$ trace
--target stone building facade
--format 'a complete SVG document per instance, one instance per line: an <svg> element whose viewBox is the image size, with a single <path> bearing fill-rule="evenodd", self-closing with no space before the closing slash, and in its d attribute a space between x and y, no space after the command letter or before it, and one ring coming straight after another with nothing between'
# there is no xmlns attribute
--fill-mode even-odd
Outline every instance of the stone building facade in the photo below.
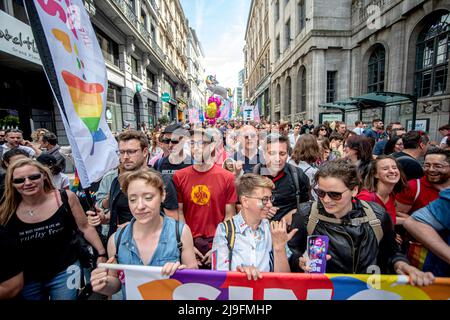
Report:
<svg viewBox="0 0 450 320"><path fill-rule="evenodd" d="M270 45L271 45L269 27L269 13L270 9L268 0L252 0L249 13L245 37L246 45L244 49L245 61L245 76L244 89L245 95L244 99L246 103L259 106L261 115L270 116L270 91L271 83L270 79L271 71L270 54L271 50Z"/></svg>
<svg viewBox="0 0 450 320"><path fill-rule="evenodd" d="M191 90L190 98L189 102L189 106L201 110L206 104L206 89L205 80L204 55L203 49L200 42L194 29L190 28L189 31L187 51L188 61L188 76L189 86Z"/></svg>
<svg viewBox="0 0 450 320"><path fill-rule="evenodd" d="M323 115L336 112L319 108L323 104L378 91L397 92L418 96L417 120L436 139L438 127L449 122L450 90L449 62L450 0L337 0L332 2L325 0L270 0L269 12L271 77L271 119L295 121L312 118L317 123L323 119ZM384 122L399 121L406 126L412 121L412 106L407 104L387 107ZM368 121L381 115L381 110L376 108L363 111L363 120ZM346 113L344 120L350 125L360 116L359 111Z"/></svg>

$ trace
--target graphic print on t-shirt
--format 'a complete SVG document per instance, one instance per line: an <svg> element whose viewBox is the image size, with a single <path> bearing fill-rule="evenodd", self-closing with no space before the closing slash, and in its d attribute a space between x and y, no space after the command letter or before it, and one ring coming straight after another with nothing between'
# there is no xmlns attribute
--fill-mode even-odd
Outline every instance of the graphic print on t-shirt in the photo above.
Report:
<svg viewBox="0 0 450 320"><path fill-rule="evenodd" d="M196 204L202 206L209 204L211 196L210 192L207 186L205 185L196 185L192 187L191 196L191 200Z"/></svg>
<svg viewBox="0 0 450 320"><path fill-rule="evenodd" d="M31 229L26 230L19 232L19 236L18 236L20 243L37 240L41 240L50 236L55 236L53 235L60 233L63 229L63 225L59 222L50 225L46 225L38 227L34 227Z"/></svg>

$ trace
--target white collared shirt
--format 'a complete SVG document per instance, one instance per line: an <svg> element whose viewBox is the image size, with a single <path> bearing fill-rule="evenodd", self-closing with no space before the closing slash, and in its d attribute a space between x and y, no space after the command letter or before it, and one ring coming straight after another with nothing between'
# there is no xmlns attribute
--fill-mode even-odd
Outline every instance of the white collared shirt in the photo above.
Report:
<svg viewBox="0 0 450 320"><path fill-rule="evenodd" d="M228 248L224 223L219 224L213 241L212 254L212 269L224 271L236 271L238 266L255 266L259 271L266 272L270 272L274 270L274 263L273 250L269 220L263 219L256 230L252 230L250 226L245 222L241 213L239 213L232 218L235 228L235 242L232 255L232 262L231 269L229 269L229 250ZM286 248L287 258L292 254L286 244Z"/></svg>

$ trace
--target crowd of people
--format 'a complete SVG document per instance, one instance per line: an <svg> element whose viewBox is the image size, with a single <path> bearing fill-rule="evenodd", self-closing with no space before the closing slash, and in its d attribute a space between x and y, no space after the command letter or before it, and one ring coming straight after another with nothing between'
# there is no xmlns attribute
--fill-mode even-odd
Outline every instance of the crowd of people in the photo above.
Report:
<svg viewBox="0 0 450 320"><path fill-rule="evenodd" d="M80 294L80 283L86 282L99 296L126 300L125 286L119 272L96 267L101 262L162 267L162 273L169 276L184 268L243 272L249 279L260 279L264 272L311 272L307 250L307 236L320 235L329 237L326 273L360 274L371 273L374 267L382 274L408 275L412 285L429 285L438 277L450 277L450 220L446 211L450 208L450 124L438 128L443 138L439 143L431 141L424 131L408 131L399 123L391 123L385 127L382 120L376 118L367 128L362 121L356 121L353 131L343 122L323 123L315 127L312 119L305 123L221 121L214 125L172 124L148 130L126 130L115 134L120 165L92 186L95 204L88 204L83 190L69 191L69 178L65 175L66 158L60 154L57 135L40 128L32 134L33 142L25 141L19 129L0 130L0 157L3 170L0 175L0 249L5 257L0 265L0 299L15 298L34 300L75 300ZM84 239L94 256L90 264L84 261L80 238Z"/></svg>

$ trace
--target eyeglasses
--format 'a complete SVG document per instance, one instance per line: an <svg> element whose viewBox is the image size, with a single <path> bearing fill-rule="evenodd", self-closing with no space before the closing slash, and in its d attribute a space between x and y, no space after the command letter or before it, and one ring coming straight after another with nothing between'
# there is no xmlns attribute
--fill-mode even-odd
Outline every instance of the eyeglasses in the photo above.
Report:
<svg viewBox="0 0 450 320"><path fill-rule="evenodd" d="M130 156L134 155L141 149L135 149L133 150L119 150L119 154L123 156L124 155L126 154Z"/></svg>
<svg viewBox="0 0 450 320"><path fill-rule="evenodd" d="M437 170L442 170L447 167L449 166L449 164L445 165L439 164L433 164L425 163L423 166L424 169L429 169L433 167Z"/></svg>
<svg viewBox="0 0 450 320"><path fill-rule="evenodd" d="M318 197L322 199L325 198L325 195L328 195L329 198L333 200L337 201L342 199L342 195L349 190L347 190L343 192L327 192L317 188L316 187L315 191Z"/></svg>
<svg viewBox="0 0 450 320"><path fill-rule="evenodd" d="M274 202L275 198L275 196L271 195L273 196L266 196L262 198L254 197L250 196L246 196L247 198L256 199L261 201L263 205L267 205L269 201L272 203Z"/></svg>
<svg viewBox="0 0 450 320"><path fill-rule="evenodd" d="M192 141L190 142L191 146L201 146L206 145L211 143L208 141Z"/></svg>
<svg viewBox="0 0 450 320"><path fill-rule="evenodd" d="M34 181L39 180L42 176L42 174L40 173L32 175L31 175L27 177L13 179L12 182L14 184L23 184L26 180L27 179L31 180L29 181Z"/></svg>

